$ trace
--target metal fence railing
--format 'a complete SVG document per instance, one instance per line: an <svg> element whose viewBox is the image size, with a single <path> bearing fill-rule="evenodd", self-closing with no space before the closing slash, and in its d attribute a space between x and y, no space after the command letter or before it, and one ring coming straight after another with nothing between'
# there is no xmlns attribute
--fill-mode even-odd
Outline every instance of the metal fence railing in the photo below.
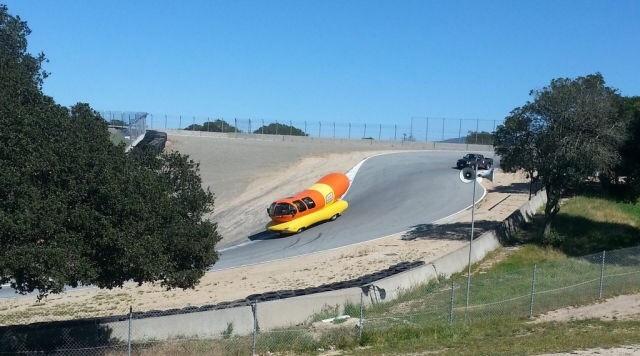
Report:
<svg viewBox="0 0 640 356"><path fill-rule="evenodd" d="M439 325L448 327L470 323L487 323L502 319L528 319L549 311L564 307L591 303L601 299L640 291L640 246L573 258L560 258L520 268L493 268L473 274L470 292L470 304L466 306L466 275L455 275L448 279L426 283L402 294L394 300L382 303L376 301L376 295L384 292L374 284L362 286L359 303L336 306L314 316L300 325L284 328L266 328L283 315L260 314L260 303L255 301L236 310L232 318L229 313L226 319L203 311L191 316L190 323L184 323L186 314L168 314L164 312L137 313L133 310L122 311L120 316L94 323L71 321L61 324L33 324L0 326L0 354L37 352L81 355L90 354L122 355L185 354L245 355L278 353L293 354L326 350L332 347L353 346L369 337L387 332L393 328L433 328ZM184 335L167 335L168 325L182 322ZM195 332L196 323L200 332Z"/></svg>
<svg viewBox="0 0 640 356"><path fill-rule="evenodd" d="M99 111L100 116L113 128L119 131L122 135L124 140L128 146L141 136L144 135L148 127L147 118L149 114L144 112L105 111Z"/></svg>
<svg viewBox="0 0 640 356"><path fill-rule="evenodd" d="M503 120L471 119L423 117L412 117L404 122L392 123L341 122L325 120L304 121L250 118L235 118L203 117L176 115L149 114L147 123L150 129L165 129L244 134L261 134L307 136L316 138L358 140L364 139L386 141L443 142L477 144L492 144L493 140L492 133Z"/></svg>

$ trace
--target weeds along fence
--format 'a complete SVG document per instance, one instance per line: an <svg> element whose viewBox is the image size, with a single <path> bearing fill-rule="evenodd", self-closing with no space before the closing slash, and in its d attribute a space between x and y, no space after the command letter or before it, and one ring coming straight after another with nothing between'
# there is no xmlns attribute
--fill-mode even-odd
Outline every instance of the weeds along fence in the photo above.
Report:
<svg viewBox="0 0 640 356"><path fill-rule="evenodd" d="M424 117L412 117L407 122L390 124L355 122L340 122L323 120L313 121L277 120L247 118L231 118L201 117L177 115L149 114L147 123L150 129L163 129L245 134L306 136L316 138L358 140L363 139L385 141L442 142L491 145L493 141L492 133L503 120L471 119Z"/></svg>
<svg viewBox="0 0 640 356"><path fill-rule="evenodd" d="M494 321L525 320L562 307L591 303L608 297L640 291L640 246L573 258L558 258L521 268L502 265L484 270L478 266L472 276L468 308L466 304L466 276L462 274L430 282L404 292L397 298L388 302L380 302L385 291L374 283L362 286L359 299L345 305L333 305L329 302L324 310L303 323L285 328L269 328L270 319L283 316L261 313L261 303L255 300L228 314L200 312L199 319L189 318L191 324L182 324L184 335L195 335L189 327L209 327L208 331L195 336L174 335L170 338L160 337L168 324L181 322L184 314L170 315L164 318L149 317L156 313L163 316L165 312L138 313L131 309L124 311L122 315L108 319L8 326L0 327L0 354L40 352L79 355L89 354L122 355L189 354L244 355L278 353L312 353L333 348L347 348L368 343L384 335L409 331L426 332L444 327L449 329L475 323L489 324Z"/></svg>

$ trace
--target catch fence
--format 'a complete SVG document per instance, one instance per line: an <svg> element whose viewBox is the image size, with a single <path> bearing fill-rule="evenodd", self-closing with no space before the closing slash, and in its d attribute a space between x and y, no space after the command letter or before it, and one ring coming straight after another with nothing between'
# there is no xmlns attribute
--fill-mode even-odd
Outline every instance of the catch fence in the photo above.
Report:
<svg viewBox="0 0 640 356"><path fill-rule="evenodd" d="M113 111L99 111L100 116L105 119L111 128L116 130L122 134L124 140L129 147L136 139L141 138L149 127L147 121L149 114L145 112L135 112Z"/></svg>
<svg viewBox="0 0 640 356"><path fill-rule="evenodd" d="M237 118L203 117L176 115L149 114L147 123L150 129L165 129L244 134L267 135L279 135L306 136L316 138L358 140L432 142L462 143L488 145L493 144L493 133L502 120L419 117L412 117L404 123L382 123L352 122L321 120L309 120L305 121L250 118Z"/></svg>
<svg viewBox="0 0 640 356"><path fill-rule="evenodd" d="M640 246L572 258L558 258L521 268L498 265L484 270L479 266L472 276L469 303L467 307L466 276L461 274L437 281L432 281L405 292L393 301L379 302L385 291L373 283L361 286L360 300L349 304L331 306L329 301L325 310L299 325L283 328L270 328L274 320L283 316L261 313L259 300L249 300L225 316L209 314L194 307L190 324L183 324L183 335L169 336L168 325L183 321L188 314L174 314L159 311L138 313L131 309L118 316L92 323L72 321L61 323L19 325L0 327L0 354L37 352L81 355L88 354L122 355L187 354L245 355L279 353L312 353L333 348L354 347L394 328L431 329L439 325L451 327L472 323L490 323L495 320L529 319L558 308L587 304L617 295L635 293L640 290ZM200 331L203 326L209 332L194 332L196 322Z"/></svg>

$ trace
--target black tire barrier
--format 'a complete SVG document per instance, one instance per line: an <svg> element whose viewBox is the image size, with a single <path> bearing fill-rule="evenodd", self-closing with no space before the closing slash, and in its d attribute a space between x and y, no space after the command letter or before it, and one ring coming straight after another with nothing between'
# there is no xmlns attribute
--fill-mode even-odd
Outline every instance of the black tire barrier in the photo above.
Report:
<svg viewBox="0 0 640 356"><path fill-rule="evenodd" d="M156 154L160 153L164 150L166 143L167 139L167 135L165 132L161 132L153 130L147 130L142 140L136 145L134 149L149 149L153 150Z"/></svg>
<svg viewBox="0 0 640 356"><path fill-rule="evenodd" d="M131 319L141 319L164 316L184 314L248 306L255 302L271 301L349 288L366 286L378 280L424 265L424 261L414 261L412 262L402 262L383 270L345 281L337 282L301 289L273 291L269 292L249 295L246 298L199 306L190 306L176 309L156 310L141 312L132 312ZM0 346L3 340L9 340L9 345L16 335L47 333L47 330L87 329L95 330L98 334L102 329L101 324L127 320L130 314L123 314L106 317L87 318L61 321L43 322L16 325L0 326Z"/></svg>

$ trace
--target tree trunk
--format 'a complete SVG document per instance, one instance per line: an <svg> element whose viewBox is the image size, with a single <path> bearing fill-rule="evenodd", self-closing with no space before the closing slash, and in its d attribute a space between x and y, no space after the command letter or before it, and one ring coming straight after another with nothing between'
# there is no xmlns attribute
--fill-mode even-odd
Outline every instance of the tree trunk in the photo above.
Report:
<svg viewBox="0 0 640 356"><path fill-rule="evenodd" d="M559 204L560 198L562 193L554 190L552 186L546 184L545 188L547 196L547 202L545 206L545 212L543 236L543 241L548 240L551 234L551 224L553 219L559 211Z"/></svg>

